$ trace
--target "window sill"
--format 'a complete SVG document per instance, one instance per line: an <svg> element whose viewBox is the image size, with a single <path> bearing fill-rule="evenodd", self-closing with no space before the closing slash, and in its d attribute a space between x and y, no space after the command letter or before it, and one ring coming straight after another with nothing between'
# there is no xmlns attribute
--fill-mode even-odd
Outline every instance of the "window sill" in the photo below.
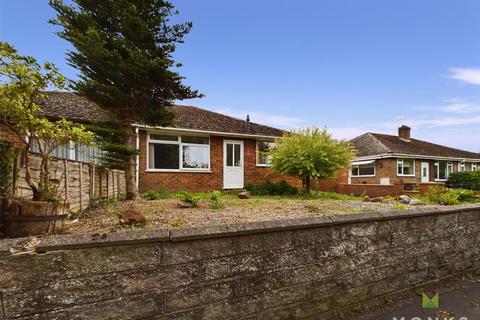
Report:
<svg viewBox="0 0 480 320"><path fill-rule="evenodd" d="M403 175L397 174L397 177L416 177L416 175Z"/></svg>
<svg viewBox="0 0 480 320"><path fill-rule="evenodd" d="M438 182L445 182L448 180L446 179L436 179L433 181Z"/></svg>
<svg viewBox="0 0 480 320"><path fill-rule="evenodd" d="M262 164L256 164L256 167L270 168L271 166L272 165Z"/></svg>
<svg viewBox="0 0 480 320"><path fill-rule="evenodd" d="M352 174L351 178L367 178L376 177L376 175L363 175L353 176Z"/></svg>
<svg viewBox="0 0 480 320"><path fill-rule="evenodd" d="M178 170L172 169L173 170L165 169L148 169L144 171L147 173L212 173L212 171L210 170L188 170L182 169Z"/></svg>

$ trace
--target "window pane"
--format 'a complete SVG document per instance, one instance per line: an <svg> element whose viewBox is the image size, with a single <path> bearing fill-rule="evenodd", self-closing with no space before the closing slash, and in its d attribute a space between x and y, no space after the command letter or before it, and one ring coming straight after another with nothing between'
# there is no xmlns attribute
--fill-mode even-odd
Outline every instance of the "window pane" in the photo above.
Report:
<svg viewBox="0 0 480 320"><path fill-rule="evenodd" d="M267 152L259 152L258 155L258 164L265 165L267 165L271 163L271 157L269 153Z"/></svg>
<svg viewBox="0 0 480 320"><path fill-rule="evenodd" d="M461 171L466 171L468 172L473 171L473 163L462 163L461 166L463 166L463 170Z"/></svg>
<svg viewBox="0 0 480 320"><path fill-rule="evenodd" d="M374 170L374 164L370 164L366 165L360 165L359 168L359 175L373 175L375 174Z"/></svg>
<svg viewBox="0 0 480 320"><path fill-rule="evenodd" d="M234 147L235 148L234 155L234 166L236 167L240 167L241 165L240 156L241 158L241 145L239 144L235 144Z"/></svg>
<svg viewBox="0 0 480 320"><path fill-rule="evenodd" d="M271 157L269 154L270 150L271 150L275 147L275 143L271 142L261 141L257 141L257 164L267 165L271 163Z"/></svg>
<svg viewBox="0 0 480 320"><path fill-rule="evenodd" d="M179 145L171 144L150 144L149 149L149 168L156 169L179 169Z"/></svg>
<svg viewBox="0 0 480 320"><path fill-rule="evenodd" d="M451 163L447 163L447 169L446 178L447 180L449 176L453 171L453 164Z"/></svg>
<svg viewBox="0 0 480 320"><path fill-rule="evenodd" d="M226 149L226 165L229 166L233 166L233 144L227 144Z"/></svg>
<svg viewBox="0 0 480 320"><path fill-rule="evenodd" d="M178 141L178 136L170 135L152 134L150 134L150 139L153 140L170 141Z"/></svg>
<svg viewBox="0 0 480 320"><path fill-rule="evenodd" d="M439 161L438 164L438 173L439 171L438 179L442 179L442 180L446 179L446 177L447 163L444 161Z"/></svg>
<svg viewBox="0 0 480 320"><path fill-rule="evenodd" d="M352 166L352 176L358 176L359 174L359 170L358 166L354 166L353 168Z"/></svg>
<svg viewBox="0 0 480 320"><path fill-rule="evenodd" d="M257 141L258 149L258 151L262 151L267 152L273 148L275 147L275 143L271 142L259 141Z"/></svg>
<svg viewBox="0 0 480 320"><path fill-rule="evenodd" d="M207 137L188 136L182 136L181 138L183 143L202 144L209 144L209 138Z"/></svg>
<svg viewBox="0 0 480 320"><path fill-rule="evenodd" d="M209 167L209 151L208 147L183 146L183 167L186 168L205 168L205 169Z"/></svg>
<svg viewBox="0 0 480 320"><path fill-rule="evenodd" d="M413 175L414 173L414 160L412 159L400 159L398 163L398 172L399 174L408 175Z"/></svg>

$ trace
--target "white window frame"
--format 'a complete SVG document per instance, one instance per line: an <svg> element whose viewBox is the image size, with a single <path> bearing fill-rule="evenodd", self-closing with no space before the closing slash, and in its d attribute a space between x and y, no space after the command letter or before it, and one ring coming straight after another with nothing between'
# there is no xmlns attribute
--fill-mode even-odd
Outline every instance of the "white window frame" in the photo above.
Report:
<svg viewBox="0 0 480 320"><path fill-rule="evenodd" d="M450 174L453 173L454 173L454 167L453 162L449 161L441 160L437 160L434 165L436 174L435 177L435 181L443 182L448 180ZM440 167L439 165L440 161L446 162L446 166L445 179L440 179ZM451 168L449 171L449 167Z"/></svg>
<svg viewBox="0 0 480 320"><path fill-rule="evenodd" d="M397 165L395 169L397 174L397 176L404 177L416 177L416 163L415 158L397 158ZM403 173L404 169L403 164L403 160L406 160L404 159L409 159L413 161L413 174L405 174ZM402 174L398 173L398 167L400 163L402 166Z"/></svg>
<svg viewBox="0 0 480 320"><path fill-rule="evenodd" d="M376 175L376 162L374 162L372 163L374 170L374 174L372 175L354 175L353 172L353 168L356 167L358 168L358 172L360 172L360 171L359 167L363 165L352 165L350 171L352 179L353 178L373 177L377 176Z"/></svg>
<svg viewBox="0 0 480 320"><path fill-rule="evenodd" d="M259 163L259 154L260 156L259 149L259 142L274 143L273 141L261 140L257 140L256 143L256 166L259 167L271 167L271 163L263 164Z"/></svg>
<svg viewBox="0 0 480 320"><path fill-rule="evenodd" d="M465 162L461 162L459 165L459 172L465 172L466 170L466 164Z"/></svg>
<svg viewBox="0 0 480 320"><path fill-rule="evenodd" d="M177 137L177 141L161 140L151 139L151 135L171 135L167 133L159 133L153 132L148 134L147 140L146 155L146 172L211 172L211 148L210 150L211 141L210 136L190 135L185 136L196 136L204 138L208 138L208 144L183 143L181 139L182 135L180 134L170 134ZM156 144L171 144L179 146L179 169L166 169L150 168L150 163L149 152L151 143ZM208 168L183 168L183 146L201 147L207 149L208 159Z"/></svg>
<svg viewBox="0 0 480 320"><path fill-rule="evenodd" d="M467 171L467 167L465 167L464 171L471 172L473 172L477 171L477 163L473 162L463 162L461 163L465 165L465 166L467 165L469 166L469 170Z"/></svg>

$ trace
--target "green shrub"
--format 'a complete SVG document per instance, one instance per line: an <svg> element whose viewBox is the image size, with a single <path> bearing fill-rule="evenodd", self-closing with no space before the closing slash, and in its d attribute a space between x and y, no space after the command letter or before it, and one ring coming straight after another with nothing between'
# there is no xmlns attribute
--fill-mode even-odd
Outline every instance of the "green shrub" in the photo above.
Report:
<svg viewBox="0 0 480 320"><path fill-rule="evenodd" d="M155 191L153 190L149 191L144 194L144 198L148 200L156 200L165 199L169 198L169 192L164 189L160 189L159 191Z"/></svg>
<svg viewBox="0 0 480 320"><path fill-rule="evenodd" d="M470 203L479 202L480 198L471 190L459 189L452 189L441 192L433 190L420 197L424 201L428 203L440 204L445 205L456 205L464 203Z"/></svg>
<svg viewBox="0 0 480 320"><path fill-rule="evenodd" d="M480 191L480 171L475 171L473 172L460 172L452 173L449 177L448 182L447 180L446 186L450 188L456 188Z"/></svg>
<svg viewBox="0 0 480 320"><path fill-rule="evenodd" d="M268 196L273 196L277 195L281 196L288 195L294 195L298 194L298 189L290 185L284 180L278 183L273 183L270 181L260 184L248 184L245 189L253 195L264 196L270 195Z"/></svg>
<svg viewBox="0 0 480 320"><path fill-rule="evenodd" d="M221 200L222 194L220 191L212 191L208 196L211 201L212 201L212 205L211 208L217 210L217 209L221 209L225 206L224 205Z"/></svg>
<svg viewBox="0 0 480 320"><path fill-rule="evenodd" d="M195 208L197 207L200 200L200 196L198 195L193 194L187 191L182 191L178 193L177 192L177 197L181 200L191 204L193 208Z"/></svg>

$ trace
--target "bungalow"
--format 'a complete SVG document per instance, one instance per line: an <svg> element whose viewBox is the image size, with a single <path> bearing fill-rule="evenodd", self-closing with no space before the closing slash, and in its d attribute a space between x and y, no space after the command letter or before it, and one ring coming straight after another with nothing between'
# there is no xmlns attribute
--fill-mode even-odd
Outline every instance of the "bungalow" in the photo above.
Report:
<svg viewBox="0 0 480 320"><path fill-rule="evenodd" d="M301 187L300 179L278 175L269 169L268 151L275 139L284 135L282 130L250 122L248 115L245 121L196 107L176 105L168 108L174 113L174 124L169 127L154 127L142 125L135 125L137 136L137 144L140 154L137 158L137 183L140 190L144 191L164 188L170 191L187 190L194 192L224 189L242 189L248 184L285 180L294 186ZM43 112L46 117L54 119L64 118L81 123L87 123L106 116L105 112L92 102L74 93L62 92L49 92L42 106ZM73 146L64 150L57 151L56 155L89 162L98 154L98 150L91 150L82 146Z"/></svg>
<svg viewBox="0 0 480 320"><path fill-rule="evenodd" d="M398 136L374 133L367 133L355 138L350 141L358 152L357 157L352 163L348 173L348 184L403 185L404 190L410 190L422 183L430 183L445 182L451 173L461 171L475 171L480 169L480 154L448 147L411 138L411 127L403 125L398 130Z"/></svg>

